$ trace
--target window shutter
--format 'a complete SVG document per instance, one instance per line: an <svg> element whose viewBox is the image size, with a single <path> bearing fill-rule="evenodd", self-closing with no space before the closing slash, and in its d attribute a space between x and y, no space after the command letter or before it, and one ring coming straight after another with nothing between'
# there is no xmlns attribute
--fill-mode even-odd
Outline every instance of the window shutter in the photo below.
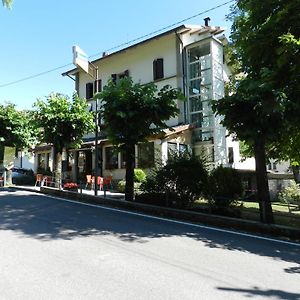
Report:
<svg viewBox="0 0 300 300"><path fill-rule="evenodd" d="M164 59L160 58L153 61L153 79L155 80L164 78L164 71L163 64L163 60Z"/></svg>
<svg viewBox="0 0 300 300"><path fill-rule="evenodd" d="M86 86L86 99L89 99L93 97L93 83L91 82L89 83L87 83Z"/></svg>
<svg viewBox="0 0 300 300"><path fill-rule="evenodd" d="M113 74L111 75L113 83L116 83L117 79L117 74Z"/></svg>
<svg viewBox="0 0 300 300"><path fill-rule="evenodd" d="M101 92L102 90L102 81L100 78L98 81L97 79L94 83L94 93ZM97 81L98 83L98 90L96 90L97 88Z"/></svg>
<svg viewBox="0 0 300 300"><path fill-rule="evenodd" d="M234 162L234 154L233 147L228 147L228 160L229 164L233 164Z"/></svg>

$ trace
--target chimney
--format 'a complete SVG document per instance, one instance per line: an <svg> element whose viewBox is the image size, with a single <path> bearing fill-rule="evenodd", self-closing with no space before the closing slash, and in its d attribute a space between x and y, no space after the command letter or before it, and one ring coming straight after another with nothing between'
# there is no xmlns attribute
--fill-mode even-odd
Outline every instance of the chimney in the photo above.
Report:
<svg viewBox="0 0 300 300"><path fill-rule="evenodd" d="M209 21L211 20L210 17L208 17L204 18L204 20L205 26L209 26Z"/></svg>

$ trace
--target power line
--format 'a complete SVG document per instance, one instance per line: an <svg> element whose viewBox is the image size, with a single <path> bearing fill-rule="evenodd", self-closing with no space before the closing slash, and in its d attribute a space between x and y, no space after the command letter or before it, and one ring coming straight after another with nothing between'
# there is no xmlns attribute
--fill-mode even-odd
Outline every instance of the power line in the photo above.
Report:
<svg viewBox="0 0 300 300"><path fill-rule="evenodd" d="M189 17L172 24L152 32L129 41L118 45L111 48L98 53L94 54L88 57L91 58L97 56L104 52L109 52L115 50L133 43L146 38L150 36L152 36L165 30L169 29L199 16L210 12L228 4L237 1L235 0L230 0L207 10L201 12ZM25 81L39 77L58 70L69 66L74 65L71 63L69 63L64 65L35 74L10 82L3 84L0 85L0 88L6 87L12 85Z"/></svg>
<svg viewBox="0 0 300 300"><path fill-rule="evenodd" d="M153 35L165 30L169 29L194 18L212 11L217 9L228 4L237 1L235 0L232 0L228 1L219 5L209 9L201 12L190 17L184 19L172 24L152 32L134 39L124 43L118 45L104 51L94 54L88 57L90 58L101 55L101 53L105 52L109 52L116 49L126 46L135 42Z"/></svg>

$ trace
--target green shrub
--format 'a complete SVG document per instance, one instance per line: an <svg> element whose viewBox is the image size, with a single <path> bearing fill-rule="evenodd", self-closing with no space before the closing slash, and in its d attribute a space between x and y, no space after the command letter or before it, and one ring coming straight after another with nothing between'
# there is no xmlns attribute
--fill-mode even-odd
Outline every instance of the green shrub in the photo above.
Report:
<svg viewBox="0 0 300 300"><path fill-rule="evenodd" d="M165 193L172 202L175 202L175 206L179 208L186 208L202 195L206 194L208 182L208 173L205 160L196 157L189 153L176 153L169 158L165 166L163 166L151 175L147 176L146 181L141 186L141 190L146 193Z"/></svg>
<svg viewBox="0 0 300 300"><path fill-rule="evenodd" d="M235 169L223 167L224 166L219 166L211 172L209 179L209 193L211 197L211 204L217 207L224 208L229 206L236 201L239 196L241 196L243 190L241 178Z"/></svg>
<svg viewBox="0 0 300 300"><path fill-rule="evenodd" d="M117 187L117 191L121 193L125 193L125 189L126 181L124 180L122 180L118 182ZM134 182L134 190L135 192L139 190L141 183L137 182Z"/></svg>
<svg viewBox="0 0 300 300"><path fill-rule="evenodd" d="M134 169L134 182L136 182L141 183L145 181L146 177L146 176L145 172L141 169Z"/></svg>
<svg viewBox="0 0 300 300"><path fill-rule="evenodd" d="M292 181L288 187L284 188L282 192L279 193L279 199L281 202L290 203L297 203L300 207L300 185L298 184L294 181Z"/></svg>

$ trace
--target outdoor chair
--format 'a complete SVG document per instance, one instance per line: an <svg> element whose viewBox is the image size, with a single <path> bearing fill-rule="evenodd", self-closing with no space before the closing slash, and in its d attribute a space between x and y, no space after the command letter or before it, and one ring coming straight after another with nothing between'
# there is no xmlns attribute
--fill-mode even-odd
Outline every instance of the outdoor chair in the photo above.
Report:
<svg viewBox="0 0 300 300"><path fill-rule="evenodd" d="M43 174L36 174L36 179L35 186L38 186L36 185L41 186L41 184L43 180Z"/></svg>
<svg viewBox="0 0 300 300"><path fill-rule="evenodd" d="M112 176L108 176L108 177L103 179L103 185L107 187L109 189L113 189L112 180Z"/></svg>
<svg viewBox="0 0 300 300"><path fill-rule="evenodd" d="M94 177L93 179L92 175L86 175L86 184L85 188L86 190L89 185L91 186L92 189L94 182Z"/></svg>
<svg viewBox="0 0 300 300"><path fill-rule="evenodd" d="M99 186L99 189L100 191L103 190L103 177L99 176L97 178L97 186Z"/></svg>

